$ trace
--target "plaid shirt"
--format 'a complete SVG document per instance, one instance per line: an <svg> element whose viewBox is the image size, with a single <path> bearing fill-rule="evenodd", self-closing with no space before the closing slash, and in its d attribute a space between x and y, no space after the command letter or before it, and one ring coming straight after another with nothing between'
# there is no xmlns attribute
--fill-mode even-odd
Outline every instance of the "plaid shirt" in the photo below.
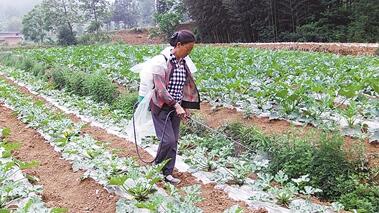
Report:
<svg viewBox="0 0 379 213"><path fill-rule="evenodd" d="M167 68L164 73L165 74L160 75L156 74L153 75L154 87L155 85L150 105L151 111L154 113L159 113L162 108L165 104L169 107L173 107L177 102L172 95L168 91L170 80L174 73L176 66L172 60L168 60L167 64ZM183 108L194 109L200 109L200 96L194 80L192 75L184 59L183 64L186 75L185 81L183 86L182 93L181 104Z"/></svg>
<svg viewBox="0 0 379 213"><path fill-rule="evenodd" d="M179 63L173 54L170 54L170 59L175 66L174 67L173 73L171 78L170 79L167 90L168 90L169 94L173 97L175 101L180 102L181 102L183 95L183 89L186 78L187 77L186 72L184 68L184 63L182 59Z"/></svg>

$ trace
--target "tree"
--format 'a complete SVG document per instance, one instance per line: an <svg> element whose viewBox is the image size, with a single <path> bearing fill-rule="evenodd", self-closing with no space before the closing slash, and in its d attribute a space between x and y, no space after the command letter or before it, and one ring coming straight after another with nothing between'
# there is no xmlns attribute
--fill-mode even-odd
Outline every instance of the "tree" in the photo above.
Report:
<svg viewBox="0 0 379 213"><path fill-rule="evenodd" d="M233 23L230 11L224 3L223 0L184 0L185 4L189 10L191 18L196 21L200 35L201 39L206 42L230 42L234 40L234 36L235 32L231 29Z"/></svg>
<svg viewBox="0 0 379 213"><path fill-rule="evenodd" d="M158 10L155 14L154 17L158 25L161 32L165 34L168 38L175 32L176 28L184 18L185 11L183 2L180 0L161 0L159 1L158 2Z"/></svg>
<svg viewBox="0 0 379 213"><path fill-rule="evenodd" d="M90 21L90 25L89 32L99 32L104 22L106 22L110 15L109 8L109 2L106 0L79 0L81 9L84 13L86 19Z"/></svg>
<svg viewBox="0 0 379 213"><path fill-rule="evenodd" d="M138 20L139 25L146 26L150 26L154 24L154 19L153 13L154 15L155 9L154 0L139 0L138 3L139 17L139 22Z"/></svg>
<svg viewBox="0 0 379 213"><path fill-rule="evenodd" d="M260 40L261 34L268 30L268 10L269 6L267 1L257 0L224 0L223 4L228 11L228 15L230 18L232 31L241 33L233 33L233 41L248 42L254 42Z"/></svg>
<svg viewBox="0 0 379 213"><path fill-rule="evenodd" d="M369 0L360 0L360 1L352 3L351 7L353 11L352 14L352 21L348 27L348 39L352 41L359 42L379 42L379 6L378 2L373 1Z"/></svg>
<svg viewBox="0 0 379 213"><path fill-rule="evenodd" d="M155 0L156 13L161 14L166 12L170 10L175 3L175 0Z"/></svg>
<svg viewBox="0 0 379 213"><path fill-rule="evenodd" d="M22 31L26 39L29 39L35 42L39 42L40 43L44 41L45 37L47 34L48 28L45 21L45 17L43 13L43 10L41 5L36 5L30 12L24 16L22 22L23 26Z"/></svg>
<svg viewBox="0 0 379 213"><path fill-rule="evenodd" d="M77 44L77 41L75 36L76 35L71 33L69 28L65 24L58 29L58 43L61 45L73 45Z"/></svg>
<svg viewBox="0 0 379 213"><path fill-rule="evenodd" d="M138 7L137 3L133 0L115 0L113 7L113 11L111 20L117 23L123 22L126 26L130 27L134 27L137 26L137 21L139 17L138 10L137 6Z"/></svg>
<svg viewBox="0 0 379 213"><path fill-rule="evenodd" d="M75 37L74 27L82 21L82 17L77 14L80 14L79 9L79 5L77 0L45 0L42 2L42 6L45 17L45 22L52 32L59 33L63 29L67 30L70 35L69 37Z"/></svg>
<svg viewBox="0 0 379 213"><path fill-rule="evenodd" d="M379 40L378 25L379 27L379 5L377 1L367 0L184 0L189 11L192 19L195 20L202 40L206 42L252 42L261 41L265 42L270 41L338 41L342 42L351 41L358 41L363 42L367 41L374 42Z"/></svg>

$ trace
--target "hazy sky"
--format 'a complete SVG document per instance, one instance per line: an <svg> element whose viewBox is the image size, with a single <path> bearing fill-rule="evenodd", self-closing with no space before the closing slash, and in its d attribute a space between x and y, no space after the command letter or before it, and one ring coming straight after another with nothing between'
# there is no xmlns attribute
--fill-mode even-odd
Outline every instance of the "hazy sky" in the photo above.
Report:
<svg viewBox="0 0 379 213"><path fill-rule="evenodd" d="M33 6L41 2L43 0L0 0L0 14L4 16L22 16L28 12L33 8Z"/></svg>
<svg viewBox="0 0 379 213"><path fill-rule="evenodd" d="M42 2L42 0L0 0L0 31L20 31L22 26L21 24L22 18L25 15L30 11L31 11L34 6ZM107 0L110 2L114 2L114 0Z"/></svg>
<svg viewBox="0 0 379 213"><path fill-rule="evenodd" d="M0 16L22 16L29 12L33 7L35 5L41 2L43 0L0 0ZM114 0L107 0L110 2L114 2Z"/></svg>

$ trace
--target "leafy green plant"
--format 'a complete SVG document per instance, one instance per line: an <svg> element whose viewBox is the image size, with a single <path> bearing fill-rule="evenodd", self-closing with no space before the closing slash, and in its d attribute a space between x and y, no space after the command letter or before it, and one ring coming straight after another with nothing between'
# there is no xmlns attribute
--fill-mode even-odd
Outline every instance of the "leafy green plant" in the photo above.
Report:
<svg viewBox="0 0 379 213"><path fill-rule="evenodd" d="M242 209L239 205L235 205L231 207L224 211L224 213L242 213L244 212L243 207Z"/></svg>
<svg viewBox="0 0 379 213"><path fill-rule="evenodd" d="M202 211L197 207L196 208L194 204L195 204L203 200L203 199L200 195L200 189L201 191L200 185L195 185L182 188L182 193L179 192L174 186L170 184L166 184L165 187L168 192L168 194L172 196L174 198L173 201L169 202L165 204L165 208L169 210L169 212L185 212L194 213Z"/></svg>
<svg viewBox="0 0 379 213"><path fill-rule="evenodd" d="M282 205L288 207L294 196L294 192L286 188L282 188L284 189L278 189L276 193L275 194L275 198L277 199L277 203L280 205Z"/></svg>
<svg viewBox="0 0 379 213"><path fill-rule="evenodd" d="M152 194L156 191L155 186L158 182L162 180L161 172L166 163L167 165L168 159L160 164L150 167L145 171L144 176L141 177L138 173L130 171L127 175L121 175L111 176L108 182L110 185L114 185L119 186L123 190L131 195L139 202L147 201Z"/></svg>
<svg viewBox="0 0 379 213"><path fill-rule="evenodd" d="M41 63L35 63L33 67L31 69L31 73L35 76L44 76L46 71L46 67Z"/></svg>
<svg viewBox="0 0 379 213"><path fill-rule="evenodd" d="M275 139L275 143L271 145L277 146L269 151L272 157L270 168L275 172L281 170L287 174L290 178L301 176L299 175L307 174L310 167L311 162L313 161L313 157L314 147L309 142L304 139L300 138L294 138L286 136L281 136Z"/></svg>
<svg viewBox="0 0 379 213"><path fill-rule="evenodd" d="M311 183L324 191L319 195L324 198L334 199L341 195L336 188L338 182L337 177L346 176L351 172L351 166L344 151L342 147L343 143L343 137L336 134L329 135L327 134L322 134L320 138L320 143L318 149L315 151L313 159L311 163L309 172L311 179Z"/></svg>
<svg viewBox="0 0 379 213"><path fill-rule="evenodd" d="M55 84L57 89L63 89L65 88L69 91L75 94L83 96L92 96L95 101L100 102L105 102L110 104L114 102L119 95L115 85L107 78L105 73L100 72L89 74L87 74L81 71L74 73L63 67L55 67L50 74L52 79Z"/></svg>
<svg viewBox="0 0 379 213"><path fill-rule="evenodd" d="M269 137L263 134L263 133L253 126L251 127L247 127L245 126L241 123L230 123L221 128L222 131L226 133L226 135L234 139L235 140L247 145L253 149L266 150L271 148L271 143L272 143Z"/></svg>
<svg viewBox="0 0 379 213"><path fill-rule="evenodd" d="M141 202L136 203L135 206L138 208L142 208L150 210L152 212L159 212L158 210L160 206L161 206L164 201L164 197L162 196L153 196L152 198L147 201Z"/></svg>
<svg viewBox="0 0 379 213"><path fill-rule="evenodd" d="M10 128L2 128L0 133L1 135L0 134L0 139L4 140L6 138L10 136L11 132Z"/></svg>
<svg viewBox="0 0 379 213"><path fill-rule="evenodd" d="M129 93L127 94L123 94L116 99L113 103L112 105L112 109L115 110L115 109L123 111L126 115L130 115L129 116L125 118L129 119L132 117L134 110L134 106L138 99L138 94L136 93Z"/></svg>
<svg viewBox="0 0 379 213"><path fill-rule="evenodd" d="M306 186L303 188L305 189L299 192L307 196L308 198L308 199L313 195L317 193L323 192L321 191L323 190L313 188L312 186Z"/></svg>
<svg viewBox="0 0 379 213"><path fill-rule="evenodd" d="M258 173L258 183L263 190L266 191L271 188L271 183L274 178L271 174L267 173Z"/></svg>
<svg viewBox="0 0 379 213"><path fill-rule="evenodd" d="M35 64L35 61L32 59L28 57L24 57L20 59L22 60L21 61L18 68L19 68L28 72L32 70Z"/></svg>
<svg viewBox="0 0 379 213"><path fill-rule="evenodd" d="M188 156L185 160L186 163L189 163L195 167L201 170L207 171L211 171L215 170L218 166L217 162L216 161L216 154L213 152L209 152L205 149L207 148L198 147L196 148L188 151L187 156Z"/></svg>
<svg viewBox="0 0 379 213"><path fill-rule="evenodd" d="M129 188L128 188L127 192L128 192L138 201L144 201L148 199L150 194L154 193L156 190L149 184L140 180L135 184L135 185Z"/></svg>
<svg viewBox="0 0 379 213"><path fill-rule="evenodd" d="M65 68L61 67L54 67L50 74L53 81L56 86L57 89L61 89L65 88L66 85L68 81L66 76L70 75L69 74L67 70Z"/></svg>
<svg viewBox="0 0 379 213"><path fill-rule="evenodd" d="M90 34L88 33L80 36L77 41L79 45L80 44L83 45L87 45L103 43L108 43L112 40L111 39L110 35L106 34L107 33L103 33L99 32L101 33L96 33Z"/></svg>
<svg viewBox="0 0 379 213"><path fill-rule="evenodd" d="M87 92L88 90L88 94L93 97L95 101L100 102L112 103L116 97L118 97L119 94L117 90L115 85L108 79L106 74L101 72L98 72L87 76L87 80L85 82L85 87Z"/></svg>
<svg viewBox="0 0 379 213"><path fill-rule="evenodd" d="M237 184L241 186L242 185L245 183L248 176L252 174L253 170L253 168L250 162L242 161L238 161L240 162L235 162L233 168L230 169L230 174L232 178L232 182Z"/></svg>
<svg viewBox="0 0 379 213"><path fill-rule="evenodd" d="M286 181L287 182L289 179L289 178L281 169L274 177L274 180L281 185L284 185Z"/></svg>
<svg viewBox="0 0 379 213"><path fill-rule="evenodd" d="M178 155L182 155L197 147L198 145L198 141L199 141L202 139L198 136L193 134L189 134L183 133L181 137L179 143Z"/></svg>
<svg viewBox="0 0 379 213"><path fill-rule="evenodd" d="M202 125L201 125L198 123L199 122L201 123L206 123L204 118L202 118L200 114L194 113L196 114L191 115L191 118L197 121L198 121L198 122L195 122L192 120L188 120L190 121L180 126L180 131L183 135L187 135L192 134L200 137L204 137L210 131L207 129Z"/></svg>
<svg viewBox="0 0 379 213"><path fill-rule="evenodd" d="M295 183L298 188L299 189L304 188L305 185L310 181L309 174L305 175L303 175L298 178L292 178L291 180Z"/></svg>
<svg viewBox="0 0 379 213"><path fill-rule="evenodd" d="M341 111L341 116L342 114L347 121L350 128L354 127L354 125L358 115L359 115L360 111L359 107L357 105L353 100L348 106L346 109L342 110Z"/></svg>
<svg viewBox="0 0 379 213"><path fill-rule="evenodd" d="M76 71L71 73L69 74L71 75L66 75L65 85L64 85L67 90L67 91L72 92L80 96L84 96L88 95L89 91L86 90L85 86L85 82L88 76L84 72L80 71Z"/></svg>
<svg viewBox="0 0 379 213"><path fill-rule="evenodd" d="M348 210L356 210L359 212L378 212L379 210L379 187L377 186L371 186L368 184L359 184L356 188L349 193L345 194L344 194L339 198L339 202L341 202L347 211Z"/></svg>
<svg viewBox="0 0 379 213"><path fill-rule="evenodd" d="M6 66L15 66L17 61L17 57L10 53L2 53L0 58L0 62Z"/></svg>
<svg viewBox="0 0 379 213"><path fill-rule="evenodd" d="M338 202L333 202L331 208L332 206L333 211L337 212L338 213L344 210L344 208L343 204L342 204Z"/></svg>

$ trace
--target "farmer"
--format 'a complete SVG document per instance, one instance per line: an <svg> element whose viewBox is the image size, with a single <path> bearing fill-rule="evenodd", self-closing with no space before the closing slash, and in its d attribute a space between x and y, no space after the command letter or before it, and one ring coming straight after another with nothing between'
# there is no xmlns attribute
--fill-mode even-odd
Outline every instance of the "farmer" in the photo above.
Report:
<svg viewBox="0 0 379 213"><path fill-rule="evenodd" d="M178 144L180 120L187 121L190 115L189 109L200 109L200 96L195 84L192 74L192 70L196 70L191 60L189 64L186 59L193 48L195 43L195 35L190 31L184 29L173 34L170 40L171 47L167 53L162 52L159 63L155 63L153 70L153 77L154 87L150 103L151 112L156 135L161 141L161 146L155 162L157 164L169 159L169 161L163 169L163 173L166 181L177 185L181 180L172 176L175 164ZM191 68L187 65L190 64ZM162 139L163 131L164 134Z"/></svg>

